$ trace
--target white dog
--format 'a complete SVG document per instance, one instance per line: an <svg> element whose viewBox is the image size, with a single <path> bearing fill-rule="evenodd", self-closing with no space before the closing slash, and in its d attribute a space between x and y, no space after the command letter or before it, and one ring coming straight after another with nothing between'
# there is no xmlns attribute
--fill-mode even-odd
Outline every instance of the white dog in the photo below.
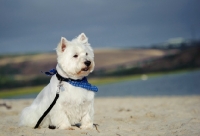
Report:
<svg viewBox="0 0 200 136"><path fill-rule="evenodd" d="M89 129L93 128L93 117L94 111L93 107L94 99L94 93L98 89L94 86L90 85L85 77L91 72L93 71L95 65L94 60L94 55L93 51L88 42L88 39L84 33L82 33L76 38L71 41L69 41L62 37L61 40L56 49L57 55L57 61L58 63L56 67L57 74L52 76L50 82L38 95L31 105L23 110L21 114L19 126L27 126L34 127L37 123L40 118L48 108L53 101L56 95L56 91L60 92L56 103L40 124L39 128L40 127L52 127L60 129L71 129L71 125L81 124L80 129ZM77 81L83 82L84 79L84 85L80 86L75 86L78 84ZM58 74L62 79L65 79L70 82L63 81L59 84L61 80L58 78ZM61 89L58 88L60 84ZM70 81L74 81L71 84ZM87 87L89 84L89 90Z"/></svg>

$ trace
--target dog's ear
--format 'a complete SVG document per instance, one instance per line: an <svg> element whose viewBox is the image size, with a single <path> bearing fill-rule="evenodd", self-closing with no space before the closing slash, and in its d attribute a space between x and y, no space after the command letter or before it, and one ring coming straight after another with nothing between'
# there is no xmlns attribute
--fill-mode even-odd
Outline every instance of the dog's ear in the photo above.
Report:
<svg viewBox="0 0 200 136"><path fill-rule="evenodd" d="M78 38L78 41L84 44L87 44L88 43L88 39L86 35L83 33L82 33L78 36L77 40Z"/></svg>
<svg viewBox="0 0 200 136"><path fill-rule="evenodd" d="M59 54L65 51L66 48L68 43L67 39L65 37L61 37L61 40L56 49L57 53L58 54Z"/></svg>
<svg viewBox="0 0 200 136"><path fill-rule="evenodd" d="M67 46L67 39L65 37L61 37L61 50L63 53L66 48Z"/></svg>

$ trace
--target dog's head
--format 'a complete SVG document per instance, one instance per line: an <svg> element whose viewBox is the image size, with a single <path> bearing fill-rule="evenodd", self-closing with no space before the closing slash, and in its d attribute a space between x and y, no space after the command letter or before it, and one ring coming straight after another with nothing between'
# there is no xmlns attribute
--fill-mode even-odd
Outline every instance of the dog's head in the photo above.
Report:
<svg viewBox="0 0 200 136"><path fill-rule="evenodd" d="M66 38L62 37L61 36L61 40L56 49L57 53L57 57L58 65L61 69L66 75L68 77L74 79L80 79L87 75L94 70L95 63L94 62L94 55L93 50L88 42L88 39L84 33L81 33L79 36L71 41L68 41Z"/></svg>

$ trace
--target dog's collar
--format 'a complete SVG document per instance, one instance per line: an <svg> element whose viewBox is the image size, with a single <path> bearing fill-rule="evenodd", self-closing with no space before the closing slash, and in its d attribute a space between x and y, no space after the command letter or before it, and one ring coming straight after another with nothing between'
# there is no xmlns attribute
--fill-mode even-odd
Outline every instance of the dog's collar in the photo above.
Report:
<svg viewBox="0 0 200 136"><path fill-rule="evenodd" d="M66 78L62 77L57 71L56 76L59 81L63 81L67 82L72 81L77 81L79 80L75 80L70 78Z"/></svg>
<svg viewBox="0 0 200 136"><path fill-rule="evenodd" d="M92 85L89 83L88 82L86 77L84 77L84 78L80 80L81 79L76 80L69 78L65 78L60 75L57 71L56 69L53 69L48 72L45 72L45 74L51 76L55 74L56 74L56 76L59 81L63 81L67 82L72 85L76 87L80 87L94 92L98 92L98 88L97 87Z"/></svg>

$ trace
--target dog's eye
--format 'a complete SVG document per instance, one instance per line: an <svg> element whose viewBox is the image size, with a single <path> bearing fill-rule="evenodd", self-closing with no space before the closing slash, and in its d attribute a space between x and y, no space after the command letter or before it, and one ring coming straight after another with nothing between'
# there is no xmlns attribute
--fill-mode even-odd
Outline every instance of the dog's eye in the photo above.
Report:
<svg viewBox="0 0 200 136"><path fill-rule="evenodd" d="M76 58L79 56L77 55L72 56L75 58Z"/></svg>
<svg viewBox="0 0 200 136"><path fill-rule="evenodd" d="M88 54L89 53L86 53L86 57Z"/></svg>

